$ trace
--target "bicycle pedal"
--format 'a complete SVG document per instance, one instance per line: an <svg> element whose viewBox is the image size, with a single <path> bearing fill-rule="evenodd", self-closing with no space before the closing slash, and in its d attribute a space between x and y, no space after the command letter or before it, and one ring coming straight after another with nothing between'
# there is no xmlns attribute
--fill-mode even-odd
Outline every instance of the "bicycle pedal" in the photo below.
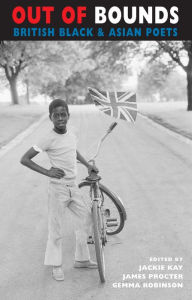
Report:
<svg viewBox="0 0 192 300"><path fill-rule="evenodd" d="M95 242L93 241L87 241L87 244L95 244Z"/></svg>
<svg viewBox="0 0 192 300"><path fill-rule="evenodd" d="M107 218L107 222L110 222L117 221L117 218Z"/></svg>
<svg viewBox="0 0 192 300"><path fill-rule="evenodd" d="M94 240L93 240L92 236L89 236L88 241L87 239L87 244L94 244Z"/></svg>
<svg viewBox="0 0 192 300"><path fill-rule="evenodd" d="M118 226L118 223L116 222L110 222L105 225L108 227L113 227Z"/></svg>

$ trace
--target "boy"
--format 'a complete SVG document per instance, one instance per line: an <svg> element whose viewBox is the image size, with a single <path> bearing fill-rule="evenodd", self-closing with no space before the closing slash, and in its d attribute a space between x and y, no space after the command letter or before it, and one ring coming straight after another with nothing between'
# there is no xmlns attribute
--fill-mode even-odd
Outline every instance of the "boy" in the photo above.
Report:
<svg viewBox="0 0 192 300"><path fill-rule="evenodd" d="M91 225L91 214L84 205L78 188L75 182L76 176L76 160L78 160L87 167L89 173L93 171L98 172L98 169L89 164L76 149L76 139L72 132L67 129L67 123L69 119L69 113L68 106L64 100L56 99L49 104L49 117L53 124L53 129L40 141L26 152L21 159L21 163L31 169L46 176L50 177L49 191L48 220L48 238L44 264L53 266L52 276L56 280L64 280L64 274L62 268L62 233L63 229L62 222L65 208L69 207L74 214L79 218L80 224L79 228L76 232L76 246L74 267L79 268L97 268L97 264L89 259L90 257L87 242L88 231ZM52 166L49 170L44 168L31 160L39 153L46 150Z"/></svg>

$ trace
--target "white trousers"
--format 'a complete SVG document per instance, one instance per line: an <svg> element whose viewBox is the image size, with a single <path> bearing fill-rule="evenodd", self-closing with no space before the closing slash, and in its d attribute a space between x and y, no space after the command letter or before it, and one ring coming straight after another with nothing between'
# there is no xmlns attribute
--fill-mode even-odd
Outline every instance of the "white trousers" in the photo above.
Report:
<svg viewBox="0 0 192 300"><path fill-rule="evenodd" d="M91 213L84 203L79 189L75 184L70 186L65 184L52 182L49 187L48 208L48 237L44 263L45 265L49 265L58 266L62 265L62 251L63 227L63 223L65 210L67 206L78 219L78 230L75 231L76 237L76 241L75 260L80 261L85 261L90 259L89 249L87 243L87 238L90 232L90 229L92 225L92 220Z"/></svg>

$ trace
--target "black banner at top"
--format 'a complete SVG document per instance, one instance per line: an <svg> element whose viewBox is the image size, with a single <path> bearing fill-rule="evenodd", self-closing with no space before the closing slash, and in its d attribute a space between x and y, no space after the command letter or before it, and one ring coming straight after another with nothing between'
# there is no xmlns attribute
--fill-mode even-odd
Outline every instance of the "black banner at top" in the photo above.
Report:
<svg viewBox="0 0 192 300"><path fill-rule="evenodd" d="M29 0L3 1L1 12L1 40L188 40L192 39L190 8L188 4L181 3L181 1L165 1L161 0L151 1L118 1L112 0L108 1L94 0L89 1L77 0L70 1L66 0L62 1L44 0L33 1Z"/></svg>

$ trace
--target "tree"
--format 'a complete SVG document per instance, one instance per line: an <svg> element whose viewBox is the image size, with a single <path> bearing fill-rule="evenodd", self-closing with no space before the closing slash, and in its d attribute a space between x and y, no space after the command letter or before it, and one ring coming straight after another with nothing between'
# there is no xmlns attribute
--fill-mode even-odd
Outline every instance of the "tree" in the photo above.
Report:
<svg viewBox="0 0 192 300"><path fill-rule="evenodd" d="M83 70L84 56L84 52L79 42L65 42L57 41L55 42L44 42L43 46L36 59L33 63L28 70L27 74L30 84L30 91L35 95L38 93L46 95L50 97L65 97L66 91L66 81L75 73L80 69Z"/></svg>
<svg viewBox="0 0 192 300"><path fill-rule="evenodd" d="M102 76L102 74L98 74L94 69L92 70L84 70L83 72L79 72L79 71L73 73L66 81L65 86L65 90L66 98L75 102L78 97L82 97L85 99L87 95L89 86L92 86L98 89L100 89L102 85L100 84L103 83Z"/></svg>
<svg viewBox="0 0 192 300"><path fill-rule="evenodd" d="M163 66L165 70L170 70L179 65L186 73L187 85L187 97L188 103L187 110L192 111L192 41L114 41L102 41L97 44L92 46L92 56L98 59L103 60L105 65L110 67L117 68L123 72L130 71L134 69L134 62L136 67L139 65L138 70L138 78L142 74L143 68L146 68L147 64L152 64L153 60L159 62L159 61L163 62ZM165 57L167 53L168 57Z"/></svg>
<svg viewBox="0 0 192 300"><path fill-rule="evenodd" d="M177 70L173 69L166 66L160 61L153 61L144 68L140 74L139 79L137 91L137 98L143 101L148 101L152 102L156 100L157 101L175 101L186 100L187 98L186 92L185 75Z"/></svg>
<svg viewBox="0 0 192 300"><path fill-rule="evenodd" d="M187 82L187 94L188 104L187 109L188 111L192 111L192 41L158 41L159 48L169 54L170 58L184 70L186 74Z"/></svg>
<svg viewBox="0 0 192 300"><path fill-rule="evenodd" d="M138 98L143 100L141 101L150 101L150 102L154 101L154 98L156 98L160 96L162 91L165 84L168 71L167 70L161 62L154 62L150 64L147 64L142 70L139 76L138 88L137 90Z"/></svg>
<svg viewBox="0 0 192 300"><path fill-rule="evenodd" d="M102 66L102 64L91 56L91 50L88 46L88 42L77 41L73 42L61 42L47 43L44 45L45 49L40 55L37 63L30 67L28 74L30 82L30 90L36 92L45 94L51 97L64 97L70 102L74 102L77 97L80 96L85 97L87 93L87 86L93 86L97 88L109 85L114 86L115 73L111 74L106 66ZM40 74L40 76L34 76L34 74Z"/></svg>
<svg viewBox="0 0 192 300"><path fill-rule="evenodd" d="M89 49L89 53L87 55L87 60L92 62L92 66L91 73L98 79L94 82L96 83L92 82L96 88L111 90L115 89L120 90L124 89L122 85L123 81L132 75L132 69L127 62L127 52L130 48L130 54L134 52L131 51L135 48L136 42L129 42L129 43L122 41L92 41L90 42L86 42L86 48Z"/></svg>
<svg viewBox="0 0 192 300"><path fill-rule="evenodd" d="M29 85L30 87L30 93L37 94L42 92L46 94L46 89L51 86L60 82L60 84L64 86L66 80L72 73L80 59L79 55L81 50L76 47L74 43L68 42L62 42L58 41L54 42L46 41L5 41L0 44L0 66L4 71L5 77L9 83L11 94L12 104L18 104L19 102L17 90L17 86L18 80L26 85L27 97L27 102L29 102Z"/></svg>
<svg viewBox="0 0 192 300"><path fill-rule="evenodd" d="M3 68L7 80L8 80L10 88L12 103L15 104L19 104L19 101L17 89L17 83L18 77L21 72L27 65L31 57L27 49L28 44L24 42L18 41L20 42L5 41L4 42L0 44L0 67Z"/></svg>

